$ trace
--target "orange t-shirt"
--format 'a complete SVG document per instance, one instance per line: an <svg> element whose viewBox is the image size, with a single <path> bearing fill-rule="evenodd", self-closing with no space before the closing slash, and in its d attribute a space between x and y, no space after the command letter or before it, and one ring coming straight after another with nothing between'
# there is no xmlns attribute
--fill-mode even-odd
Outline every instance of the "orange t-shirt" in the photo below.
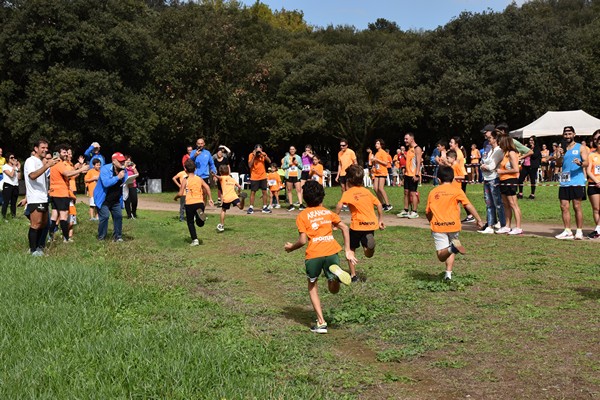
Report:
<svg viewBox="0 0 600 400"><path fill-rule="evenodd" d="M67 163L63 161L61 161L56 164L50 168L50 184L49 195L53 197L61 198L65 198L70 197L69 190L69 178L64 177L63 172L69 171L71 169Z"/></svg>
<svg viewBox="0 0 600 400"><path fill-rule="evenodd" d="M186 193L185 204L188 205L202 203L204 203L203 188L202 181L203 183L203 179L194 174L190 174L186 179L187 182L185 191Z"/></svg>
<svg viewBox="0 0 600 400"><path fill-rule="evenodd" d="M591 165L592 174L593 174L596 179L596 180L600 180L600 154L595 152L589 154L588 159L589 165ZM589 182L593 184L593 180L588 176L588 178Z"/></svg>
<svg viewBox="0 0 600 400"><path fill-rule="evenodd" d="M222 203L230 203L239 198L236 192L236 185L237 183L234 178L229 175L219 176L221 186L222 194Z"/></svg>
<svg viewBox="0 0 600 400"><path fill-rule="evenodd" d="M457 162L460 167L460 176L466 176L467 172L465 166L465 157L461 149L457 147L456 151L457 157Z"/></svg>
<svg viewBox="0 0 600 400"><path fill-rule="evenodd" d="M346 169L357 161L356 156L354 151L348 148L347 147L344 151L340 151L338 154L338 161L340 165L340 176L346 176Z"/></svg>
<svg viewBox="0 0 600 400"><path fill-rule="evenodd" d="M75 216L77 215L77 210L75 204L76 203L72 200L69 205L69 214Z"/></svg>
<svg viewBox="0 0 600 400"><path fill-rule="evenodd" d="M305 233L308 238L308 244L305 257L307 260L320 257L324 257L336 254L341 250L341 246L338 244L333 235L332 226L338 224L341 220L337 214L321 206L307 208L299 213L296 220L296 224L300 233Z"/></svg>
<svg viewBox="0 0 600 400"><path fill-rule="evenodd" d="M175 177L179 180L180 184L182 183L182 179L187 177L188 173L184 170L177 173Z"/></svg>
<svg viewBox="0 0 600 400"><path fill-rule="evenodd" d="M77 190L76 180L76 176L73 176L69 178L69 188L73 194L74 197L74 194ZM73 164L71 162L67 162L68 166L69 166L69 170L73 170L75 169Z"/></svg>
<svg viewBox="0 0 600 400"><path fill-rule="evenodd" d="M518 171L513 173L507 174L499 174L499 180L501 181L511 179L515 179L519 177L519 173ZM510 152L504 155L504 157L500 163L499 169L511 169L513 168L507 168L507 165L510 165L510 160L509 156Z"/></svg>
<svg viewBox="0 0 600 400"><path fill-rule="evenodd" d="M440 233L453 232L457 232L461 230L460 213L460 209L458 205L460 203L464 206L470 203L464 192L459 188L451 184L442 184L432 189L428 197L426 209L427 214L431 212L433 216L430 222L431 231Z"/></svg>
<svg viewBox="0 0 600 400"><path fill-rule="evenodd" d="M476 149L472 149L471 152L471 163L474 164L479 164L481 156L481 153Z"/></svg>
<svg viewBox="0 0 600 400"><path fill-rule="evenodd" d="M280 190L281 186L281 180L280 175L276 172L271 172L267 174L268 185L271 192L275 192Z"/></svg>
<svg viewBox="0 0 600 400"><path fill-rule="evenodd" d="M459 178L464 178L464 175L461 175L462 171L461 167L458 163L458 161L456 161L452 166L455 178L452 182L451 184L456 187L462 190L462 182L456 180L457 176Z"/></svg>
<svg viewBox="0 0 600 400"><path fill-rule="evenodd" d="M267 179L267 175L265 165L265 158L262 154L258 156L254 156L254 154L250 152L248 160L253 157L254 161L251 167L250 180L262 180Z"/></svg>
<svg viewBox="0 0 600 400"><path fill-rule="evenodd" d="M92 168L93 169L89 169L84 178L84 180L88 180L94 178L98 178L100 174L100 171L96 171L98 170ZM89 197L93 197L94 190L96 186L97 182L98 181L94 181L90 182L87 182L86 185L87 192Z"/></svg>
<svg viewBox="0 0 600 400"><path fill-rule="evenodd" d="M378 219L373 208L382 203L367 189L361 186L354 186L345 191L341 197L340 202L348 205L351 212L351 220L350 229L357 231L369 231L378 229Z"/></svg>
<svg viewBox="0 0 600 400"><path fill-rule="evenodd" d="M414 177L416 174L416 159L415 148L413 148L409 147L407 151L405 153L406 159L405 174L403 175L410 177Z"/></svg>
<svg viewBox="0 0 600 400"><path fill-rule="evenodd" d="M317 181L321 184L323 184L323 177L324 169L322 164L312 164L310 167L311 169L309 173L310 178L313 180ZM315 171L319 173L315 173L315 172Z"/></svg>
<svg viewBox="0 0 600 400"><path fill-rule="evenodd" d="M375 176L387 176L388 174L389 159L389 155L385 150L381 149L379 149L375 155L375 158L382 161L388 161L388 165L384 165L374 162L373 165L373 172Z"/></svg>

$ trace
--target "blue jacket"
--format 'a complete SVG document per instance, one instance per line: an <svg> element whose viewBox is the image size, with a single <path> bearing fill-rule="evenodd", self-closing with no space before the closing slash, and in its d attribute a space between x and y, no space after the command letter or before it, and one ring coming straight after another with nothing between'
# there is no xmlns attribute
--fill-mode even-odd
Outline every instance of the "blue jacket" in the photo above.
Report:
<svg viewBox="0 0 600 400"><path fill-rule="evenodd" d="M98 159L99 159L101 163L101 167L105 165L105 160L103 156L100 153L96 154L92 154L93 150L94 150L94 146L90 145L90 147L84 152L84 156L91 166L93 165L93 160L97 158Z"/></svg>
<svg viewBox="0 0 600 400"><path fill-rule="evenodd" d="M193 150L190 155L190 159L195 162L196 166L195 174L200 177L206 180L210 177L210 170L215 174L217 174L216 168L214 164L213 158L211 154L208 150L204 149L197 156L197 150Z"/></svg>
<svg viewBox="0 0 600 400"><path fill-rule="evenodd" d="M128 175L126 169L123 179L118 179L117 174L115 174L113 163L102 166L100 170L100 174L93 196L96 207L101 208L105 200L108 188L117 185L122 185L126 180ZM121 190L120 203L123 208L123 196Z"/></svg>

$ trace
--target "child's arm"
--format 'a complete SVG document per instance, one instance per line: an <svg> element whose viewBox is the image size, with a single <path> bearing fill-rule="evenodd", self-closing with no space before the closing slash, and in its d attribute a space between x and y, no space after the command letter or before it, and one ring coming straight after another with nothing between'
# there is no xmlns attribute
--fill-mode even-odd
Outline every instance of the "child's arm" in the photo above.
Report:
<svg viewBox="0 0 600 400"><path fill-rule="evenodd" d="M183 181L182 179L182 183L180 184L178 193L175 195L174 199L175 201L184 196L186 185L187 187L187 180L185 177Z"/></svg>
<svg viewBox="0 0 600 400"><path fill-rule="evenodd" d="M480 229L482 229L484 225L474 206L472 204L468 204L463 207L472 215L473 215L476 221L477 225Z"/></svg>
<svg viewBox="0 0 600 400"><path fill-rule="evenodd" d="M384 216L383 210L381 202L378 202L377 205L378 218L379 224L379 228L380 230L384 230L385 228L385 224L383 220L383 216Z"/></svg>
<svg viewBox="0 0 600 400"><path fill-rule="evenodd" d="M298 239L295 243L287 242L284 246L285 251L289 253L302 247L307 243L307 237L305 233L301 232L299 235Z"/></svg>
<svg viewBox="0 0 600 400"><path fill-rule="evenodd" d="M214 207L214 203L212 198L212 194L210 188L210 186L203 180L205 179L200 178L202 182L203 192L204 192L208 195L209 199L209 204Z"/></svg>
<svg viewBox="0 0 600 400"><path fill-rule="evenodd" d="M344 240L344 247L346 259L353 265L357 265L358 261L355 256L355 252L350 249L350 245L349 230L346 224L341 221L335 226L341 230Z"/></svg>
<svg viewBox="0 0 600 400"><path fill-rule="evenodd" d="M342 208L344 204L344 203L340 201L340 202L337 203L335 211L338 214L340 214Z"/></svg>
<svg viewBox="0 0 600 400"><path fill-rule="evenodd" d="M181 186L181 185L178 179L178 175L175 175L172 179L173 181L177 186L179 189Z"/></svg>

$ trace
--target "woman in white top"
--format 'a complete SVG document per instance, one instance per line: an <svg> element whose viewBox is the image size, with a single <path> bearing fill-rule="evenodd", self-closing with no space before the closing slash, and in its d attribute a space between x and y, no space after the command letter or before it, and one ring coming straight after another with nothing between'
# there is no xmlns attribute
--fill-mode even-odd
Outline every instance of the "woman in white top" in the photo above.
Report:
<svg viewBox="0 0 600 400"><path fill-rule="evenodd" d="M495 226L498 230L502 229L506 230L506 217L501 195L497 170L503 158L504 154L498 145L498 138L499 132L495 130L485 132L485 137L489 145L481 161L481 169L484 181L484 196L486 204L487 218L487 222L483 229L478 232L488 234L493 234Z"/></svg>
<svg viewBox="0 0 600 400"><path fill-rule="evenodd" d="M4 200L2 207L2 217L6 220L7 209L10 203L10 208L13 219L16 217L16 206L19 192L18 183L21 167L20 163L13 154L8 154L8 161L2 168L3 178L1 183L2 185L2 196Z"/></svg>

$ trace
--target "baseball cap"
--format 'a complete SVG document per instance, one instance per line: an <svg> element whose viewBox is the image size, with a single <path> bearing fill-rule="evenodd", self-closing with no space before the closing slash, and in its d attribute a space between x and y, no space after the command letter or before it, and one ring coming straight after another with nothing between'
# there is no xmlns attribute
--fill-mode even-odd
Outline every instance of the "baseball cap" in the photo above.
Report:
<svg viewBox="0 0 600 400"><path fill-rule="evenodd" d="M484 133L488 131L494 131L495 129L495 125L491 124L488 124L484 126L484 127L481 131L481 133Z"/></svg>
<svg viewBox="0 0 600 400"><path fill-rule="evenodd" d="M113 153L112 158L114 160L116 159L117 161L122 162L126 160L125 156L121 153L119 152L115 152L117 153Z"/></svg>

